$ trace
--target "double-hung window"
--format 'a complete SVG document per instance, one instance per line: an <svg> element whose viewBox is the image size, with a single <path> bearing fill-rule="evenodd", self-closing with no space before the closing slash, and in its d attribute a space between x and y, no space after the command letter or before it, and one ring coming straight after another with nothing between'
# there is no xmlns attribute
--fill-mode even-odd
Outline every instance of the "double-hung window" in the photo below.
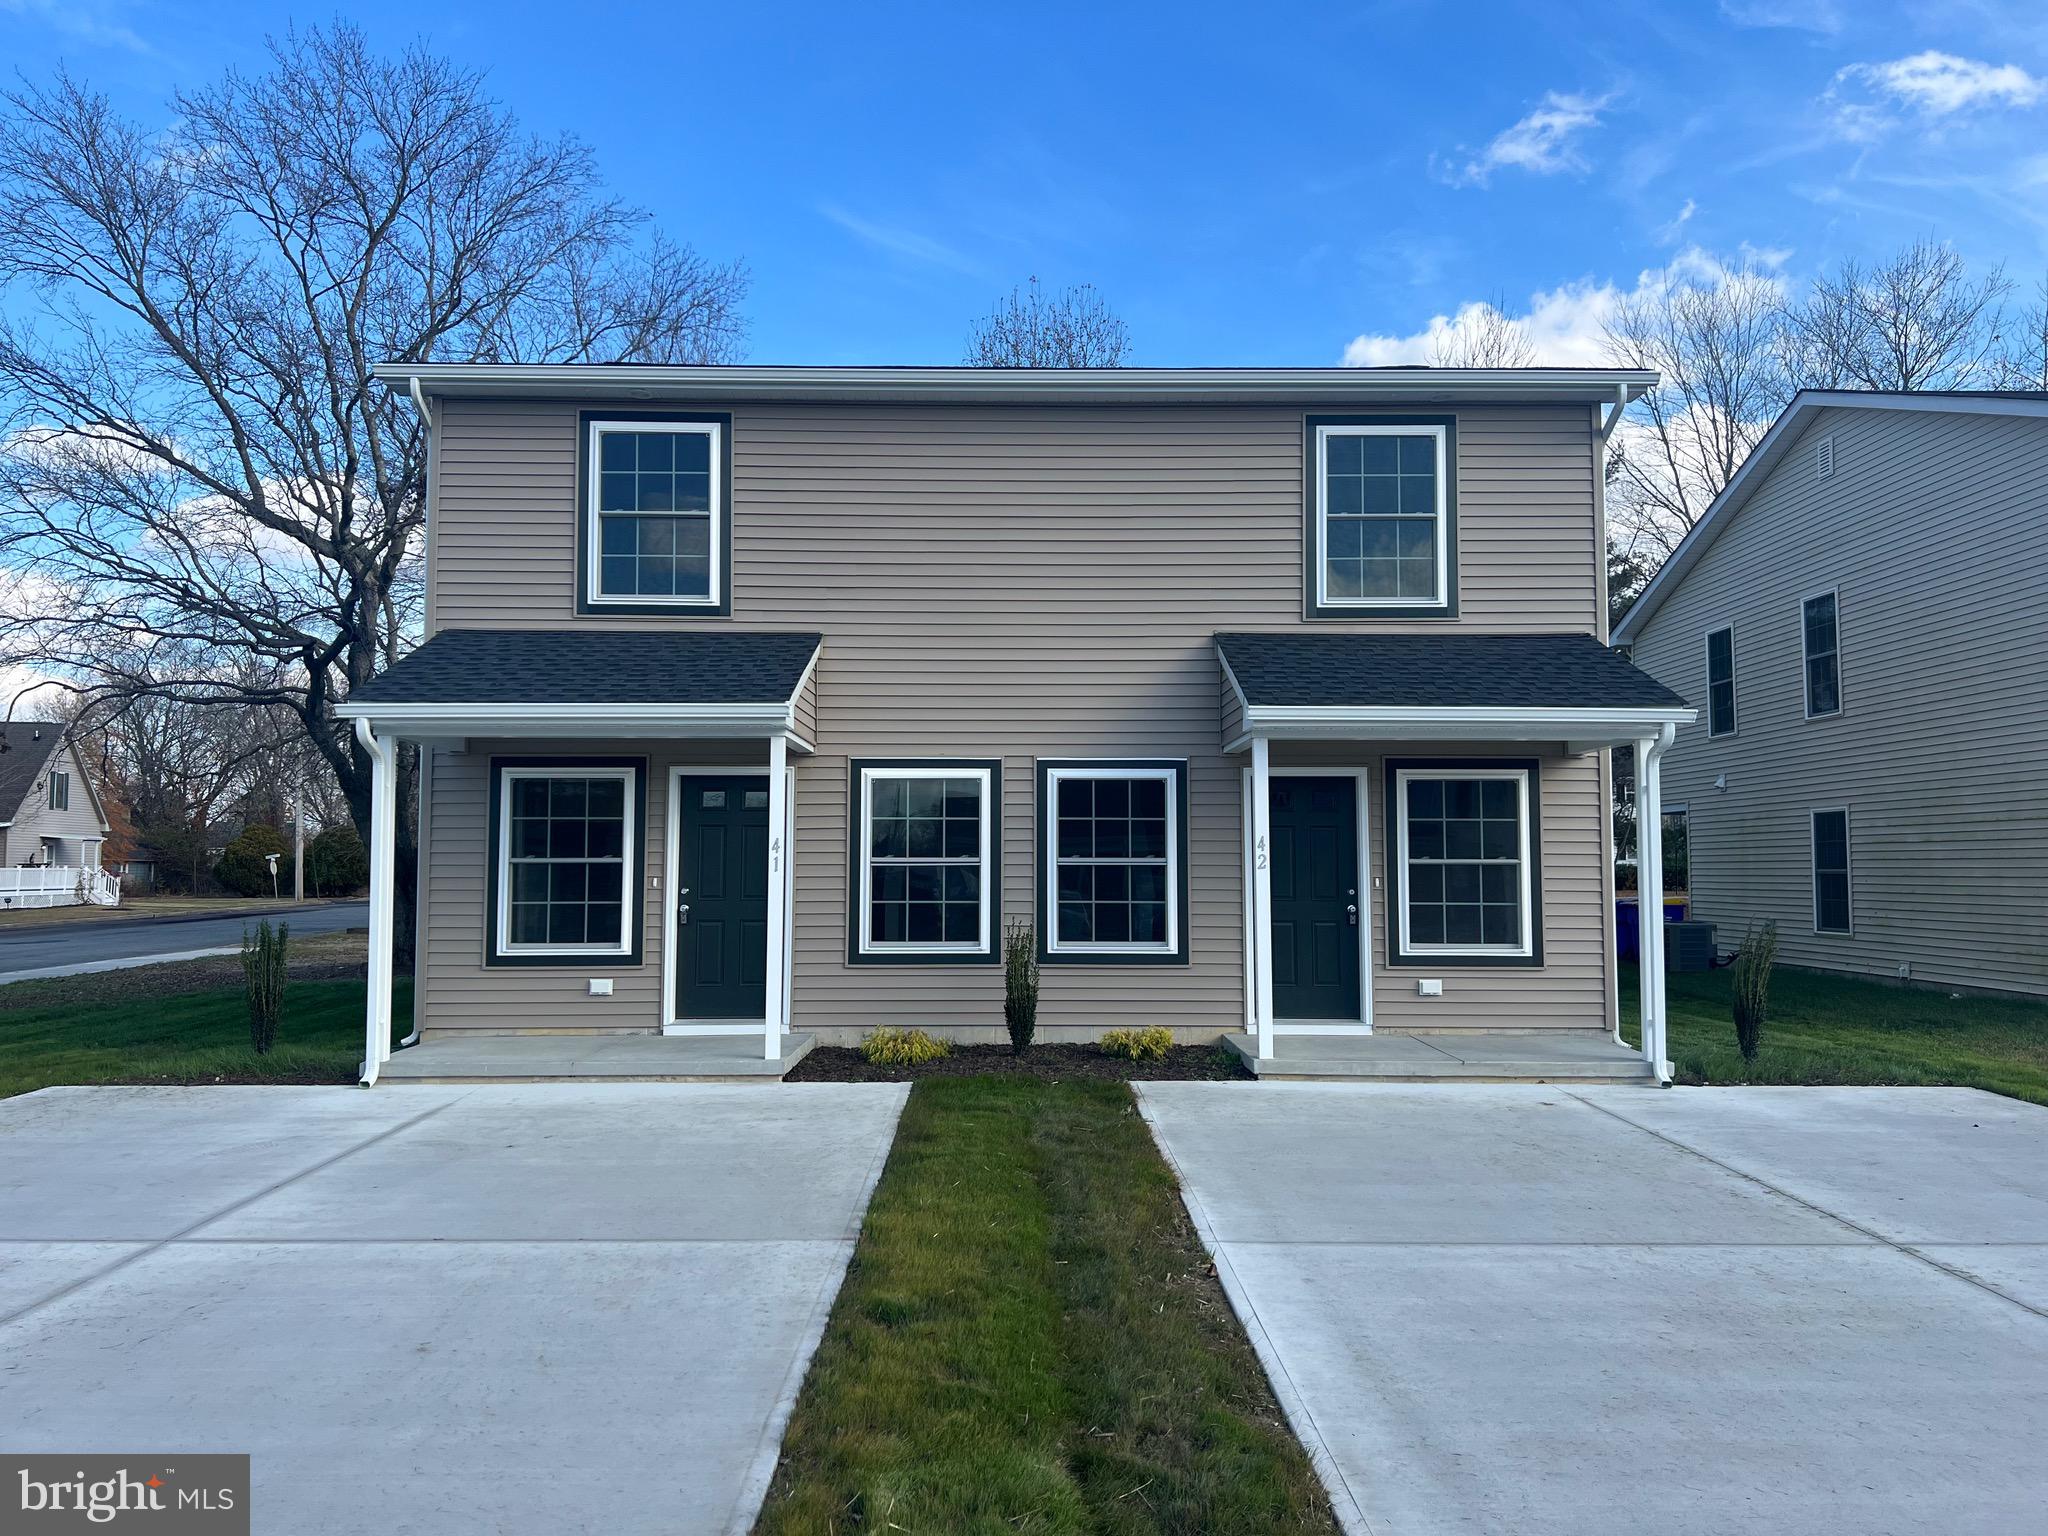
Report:
<svg viewBox="0 0 2048 1536"><path fill-rule="evenodd" d="M1392 863L1394 950L1397 964L1448 958L1484 963L1531 964L1540 962L1535 776L1534 764L1390 764L1389 799L1393 809Z"/></svg>
<svg viewBox="0 0 2048 1536"><path fill-rule="evenodd" d="M1375 419L1311 419L1314 487L1311 551L1312 614L1326 617L1455 613L1455 563L1454 427L1450 418L1391 418Z"/></svg>
<svg viewBox="0 0 2048 1536"><path fill-rule="evenodd" d="M597 611L728 611L725 588L728 549L725 418L590 418L586 418L583 607Z"/></svg>
<svg viewBox="0 0 2048 1536"><path fill-rule="evenodd" d="M1706 637L1707 680L1709 736L1733 735L1737 729L1735 670L1732 626L1710 631Z"/></svg>
<svg viewBox="0 0 2048 1536"><path fill-rule="evenodd" d="M1040 911L1041 954L1047 961L1181 961L1186 958L1184 845L1186 840L1185 763L1175 760L1041 760L1039 765Z"/></svg>
<svg viewBox="0 0 2048 1536"><path fill-rule="evenodd" d="M1814 929L1816 933L1849 934L1853 931L1850 880L1849 812L1845 807L1814 810L1811 815L1811 841Z"/></svg>
<svg viewBox="0 0 2048 1536"><path fill-rule="evenodd" d="M57 811L68 810L70 798L70 776L68 772L54 771L49 775L48 792L48 805L50 810Z"/></svg>
<svg viewBox="0 0 2048 1536"><path fill-rule="evenodd" d="M1805 712L1807 719L1837 714L1841 708L1840 644L1837 594L1831 591L1803 599L1802 608L1802 640L1805 686Z"/></svg>
<svg viewBox="0 0 2048 1536"><path fill-rule="evenodd" d="M993 761L854 762L851 772L855 809L850 877L854 884L850 961L959 961L991 958L998 900L995 874L999 836L1000 766Z"/></svg>
<svg viewBox="0 0 2048 1536"><path fill-rule="evenodd" d="M492 959L502 962L608 956L639 957L637 878L633 874L642 809L640 764L614 761L535 762L501 759L495 763Z"/></svg>

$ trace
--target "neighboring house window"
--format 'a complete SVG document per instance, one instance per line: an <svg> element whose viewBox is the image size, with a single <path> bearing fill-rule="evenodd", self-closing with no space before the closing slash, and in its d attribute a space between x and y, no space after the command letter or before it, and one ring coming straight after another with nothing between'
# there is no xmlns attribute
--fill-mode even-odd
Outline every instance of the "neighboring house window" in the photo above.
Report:
<svg viewBox="0 0 2048 1536"><path fill-rule="evenodd" d="M70 775L66 772L52 772L49 777L48 792L48 805L50 810L57 811L68 810L70 798Z"/></svg>
<svg viewBox="0 0 2048 1536"><path fill-rule="evenodd" d="M1414 963L1441 958L1512 964L1540 963L1535 785L1537 769L1529 762L1493 764L1390 764L1390 800L1394 807L1393 878L1396 896L1391 915L1396 963Z"/></svg>
<svg viewBox="0 0 2048 1536"><path fill-rule="evenodd" d="M1051 961L1121 960L1178 962L1185 959L1185 763L1178 761L1072 761L1040 761L1038 802L1041 954ZM1049 912L1045 892L1053 893Z"/></svg>
<svg viewBox="0 0 2048 1536"><path fill-rule="evenodd" d="M1829 592L1804 599L1802 606L1802 629L1805 683L1806 717L1813 718L1835 714L1841 707L1837 594Z"/></svg>
<svg viewBox="0 0 2048 1536"><path fill-rule="evenodd" d="M585 603L597 609L687 609L725 611L724 584L729 537L726 512L725 420L701 419L588 419L586 452Z"/></svg>
<svg viewBox="0 0 2048 1536"><path fill-rule="evenodd" d="M1811 832L1814 928L1817 933L1851 934L1852 930L1850 880L1849 818L1846 807L1812 811Z"/></svg>
<svg viewBox="0 0 2048 1536"><path fill-rule="evenodd" d="M634 873L644 809L641 764L607 760L555 761L495 760L492 958L502 961L615 956L639 959L638 878Z"/></svg>
<svg viewBox="0 0 2048 1536"><path fill-rule="evenodd" d="M1735 675L1732 627L1723 627L1709 633L1706 638L1708 687L1709 736L1731 735L1736 731Z"/></svg>
<svg viewBox="0 0 2048 1536"><path fill-rule="evenodd" d="M1000 768L994 761L854 762L851 787L856 803L851 868L855 889L850 960L954 961L992 957L997 900L996 881Z"/></svg>
<svg viewBox="0 0 2048 1536"><path fill-rule="evenodd" d="M1313 610L1319 616L1364 616L1421 612L1448 615L1455 612L1455 544L1454 429L1450 418L1392 418L1377 420L1312 419L1314 451L1314 512L1311 543Z"/></svg>

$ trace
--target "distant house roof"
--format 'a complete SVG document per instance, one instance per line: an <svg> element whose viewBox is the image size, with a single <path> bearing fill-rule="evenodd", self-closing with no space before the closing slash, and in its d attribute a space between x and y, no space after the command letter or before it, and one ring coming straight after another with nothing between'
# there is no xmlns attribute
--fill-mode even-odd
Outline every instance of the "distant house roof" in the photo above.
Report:
<svg viewBox="0 0 2048 1536"><path fill-rule="evenodd" d="M1511 711L1687 710L1687 701L1588 635L1579 634L1347 633L1219 633L1214 640L1247 708Z"/></svg>
<svg viewBox="0 0 2048 1536"><path fill-rule="evenodd" d="M1646 624L1792 447L1813 413L1831 407L1903 412L2034 416L2048 418L2048 391L1867 391L1803 390L1796 395L1730 480L1615 627L1612 638L1616 645L1634 644Z"/></svg>
<svg viewBox="0 0 2048 1536"><path fill-rule="evenodd" d="M786 702L797 690L822 639L819 634L729 630L680 632L450 629L443 631L350 695L349 705L578 703L583 704L723 704Z"/></svg>
<svg viewBox="0 0 2048 1536"><path fill-rule="evenodd" d="M29 720L15 720L0 724L0 826L12 822L53 756L63 744L66 729L61 723Z"/></svg>

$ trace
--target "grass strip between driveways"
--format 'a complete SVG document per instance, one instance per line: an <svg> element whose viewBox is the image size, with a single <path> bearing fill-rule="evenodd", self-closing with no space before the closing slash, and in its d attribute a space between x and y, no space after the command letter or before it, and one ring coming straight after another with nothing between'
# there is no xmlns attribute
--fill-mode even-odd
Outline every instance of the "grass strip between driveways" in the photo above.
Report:
<svg viewBox="0 0 2048 1536"><path fill-rule="evenodd" d="M1722 1084L1953 1085L1979 1088L2048 1105L2048 1005L2035 1000L1961 995L1782 967L1772 976L1769 1012L1755 1063L1742 1061L1732 1021L1731 970L1670 975L1668 1051L1680 1082ZM1639 1038L1640 1010L1633 965L1621 971L1623 1037L1634 1044Z"/></svg>
<svg viewBox="0 0 2048 1536"><path fill-rule="evenodd" d="M759 1533L1334 1532L1337 1528L1308 1459L1285 1425L1257 1359L1227 1304L1174 1183L1125 1084L968 1077L915 1084L846 1279L791 1420Z"/></svg>

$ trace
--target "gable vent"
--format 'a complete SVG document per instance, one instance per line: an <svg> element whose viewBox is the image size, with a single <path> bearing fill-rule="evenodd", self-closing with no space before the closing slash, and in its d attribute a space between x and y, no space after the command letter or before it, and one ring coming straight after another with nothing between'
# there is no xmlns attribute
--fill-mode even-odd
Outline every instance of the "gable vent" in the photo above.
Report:
<svg viewBox="0 0 2048 1536"><path fill-rule="evenodd" d="M1834 471L1834 440L1831 434L1818 440L1816 460L1818 478L1829 478Z"/></svg>

